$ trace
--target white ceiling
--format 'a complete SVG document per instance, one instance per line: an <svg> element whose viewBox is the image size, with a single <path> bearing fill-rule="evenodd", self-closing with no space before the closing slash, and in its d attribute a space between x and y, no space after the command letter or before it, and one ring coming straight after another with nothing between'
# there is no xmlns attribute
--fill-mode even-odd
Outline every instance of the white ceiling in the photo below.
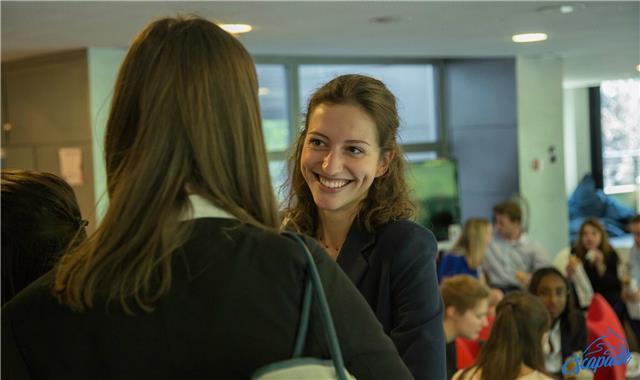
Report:
<svg viewBox="0 0 640 380"><path fill-rule="evenodd" d="M153 18L179 13L194 13L218 22L239 22L253 24L254 32L238 37L254 55L354 56L451 57L489 57L545 54L564 57L564 87L595 83L605 79L637 77L636 65L640 63L640 1L600 2L513 1L509 2L456 1L438 2L267 2L157 2L153 1L133 2L35 2L1 1L1 57L3 62L42 53L87 47L125 47L140 29ZM510 41L512 33L542 31L548 33L550 39L540 43L517 45ZM563 14L553 7L566 4L574 5L574 13ZM374 17L393 17L395 22L383 24L370 22Z"/></svg>

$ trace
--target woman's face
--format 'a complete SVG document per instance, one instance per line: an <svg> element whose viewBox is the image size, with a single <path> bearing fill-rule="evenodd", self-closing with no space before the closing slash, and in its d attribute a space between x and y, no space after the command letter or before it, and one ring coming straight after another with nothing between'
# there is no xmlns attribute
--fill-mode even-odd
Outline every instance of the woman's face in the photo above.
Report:
<svg viewBox="0 0 640 380"><path fill-rule="evenodd" d="M489 302L488 298L479 301L474 308L470 309L463 313L459 313L454 309L452 317L457 335L467 339L477 339L482 329L488 325L487 315Z"/></svg>
<svg viewBox="0 0 640 380"><path fill-rule="evenodd" d="M597 249L601 245L602 239L602 235L598 229L591 225L587 224L583 228L581 236L581 240L584 247L588 250L592 250Z"/></svg>
<svg viewBox="0 0 640 380"><path fill-rule="evenodd" d="M308 129L300 159L301 172L313 196L315 203L319 209L327 211L355 211L366 196L375 178L384 174L387 164L381 157L375 122L366 112L359 107L351 105L337 105L321 104L315 108L310 117Z"/></svg>
<svg viewBox="0 0 640 380"><path fill-rule="evenodd" d="M541 279L537 288L536 294L541 300L547 309L552 320L555 321L565 311L567 300L568 290L563 279L554 274L550 274L545 276Z"/></svg>

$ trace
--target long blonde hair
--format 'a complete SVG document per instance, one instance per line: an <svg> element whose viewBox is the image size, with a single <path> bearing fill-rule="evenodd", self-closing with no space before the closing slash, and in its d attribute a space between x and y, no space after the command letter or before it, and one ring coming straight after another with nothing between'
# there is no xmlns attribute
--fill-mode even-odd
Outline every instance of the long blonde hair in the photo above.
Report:
<svg viewBox="0 0 640 380"><path fill-rule="evenodd" d="M252 58L237 39L210 22L196 17L161 18L147 26L134 40L119 71L107 126L105 145L107 178L110 203L103 221L95 233L76 249L65 254L57 267L54 292L62 303L80 311L93 307L97 297L107 302L118 300L125 312L132 313L131 303L146 312L152 311L154 303L171 289L171 255L190 237L192 223L178 223L179 214L189 207L187 191L201 195L245 223L268 229L276 229L278 225L276 201L271 186L260 119L257 78Z"/></svg>
<svg viewBox="0 0 640 380"><path fill-rule="evenodd" d="M486 239L486 235L491 225L487 219L479 218L470 218L465 223L462 233L454 245L452 251L464 254L468 265L471 268L476 268L480 266L483 260L487 248Z"/></svg>

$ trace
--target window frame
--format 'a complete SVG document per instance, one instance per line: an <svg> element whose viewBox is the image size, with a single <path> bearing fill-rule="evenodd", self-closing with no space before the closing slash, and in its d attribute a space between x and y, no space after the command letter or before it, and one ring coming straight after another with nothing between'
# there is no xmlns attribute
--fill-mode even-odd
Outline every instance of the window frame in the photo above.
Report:
<svg viewBox="0 0 640 380"><path fill-rule="evenodd" d="M264 64L268 65L275 64L284 66L285 74L285 85L287 93L287 104L289 127L289 148L294 143L299 131L299 127L303 121L300 111L301 107L299 90L300 84L298 69L300 65L313 64L320 65L324 64L329 65L335 64L364 65L379 64L388 65L417 64L432 65L435 72L435 88L434 99L437 127L437 137L436 142L412 144L402 144L402 148L405 153L418 152L436 152L438 157L448 157L447 133L445 115L443 107L444 101L444 60L440 59L416 58L359 57L324 57L302 56L277 56L257 55L252 57L256 65ZM269 161L280 160L287 160L288 150L267 152Z"/></svg>

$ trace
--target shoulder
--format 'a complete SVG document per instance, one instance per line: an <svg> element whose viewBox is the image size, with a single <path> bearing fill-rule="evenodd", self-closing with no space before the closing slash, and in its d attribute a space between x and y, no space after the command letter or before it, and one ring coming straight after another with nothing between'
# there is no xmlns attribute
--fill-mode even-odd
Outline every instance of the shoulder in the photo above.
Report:
<svg viewBox="0 0 640 380"><path fill-rule="evenodd" d="M384 260L388 260L391 264L392 271L396 272L398 271L403 272L411 268L421 268L433 262L434 266L437 253L437 243L435 238L431 231L415 223L405 220L399 220L390 222L378 228L375 235L375 242L373 254Z"/></svg>
<svg viewBox="0 0 640 380"><path fill-rule="evenodd" d="M482 371L478 369L475 366L468 369L461 369L456 372L452 378L452 380L473 380L481 378L481 375ZM464 372L464 377L463 375Z"/></svg>
<svg viewBox="0 0 640 380"><path fill-rule="evenodd" d="M435 252L437 249L437 242L432 232L424 227L418 224L408 220L398 220L389 222L379 227L376 231L376 242L382 242L391 241L399 247L409 244L410 245L418 245L422 246L429 251Z"/></svg>

